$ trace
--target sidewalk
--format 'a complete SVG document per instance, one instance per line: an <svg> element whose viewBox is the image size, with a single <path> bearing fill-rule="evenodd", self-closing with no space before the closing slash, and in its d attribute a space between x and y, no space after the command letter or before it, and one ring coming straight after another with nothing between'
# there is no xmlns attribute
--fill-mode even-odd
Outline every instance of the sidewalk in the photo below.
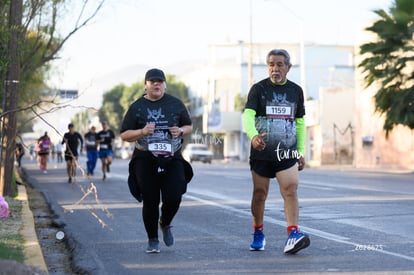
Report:
<svg viewBox="0 0 414 275"><path fill-rule="evenodd" d="M15 198L22 201L22 208L21 212L22 226L19 232L22 236L24 240L24 254L25 260L24 264L17 263L16 261L6 260L0 260L0 274L30 275L38 275L49 274L37 236L35 228L33 214L31 211L27 194L25 185L18 185L18 196Z"/></svg>
<svg viewBox="0 0 414 275"><path fill-rule="evenodd" d="M57 163L52 159L48 165L48 172L46 175L40 172L35 160L30 160L27 157L22 163L22 168L18 169L16 175L16 181L22 184L18 184L18 194L17 199L22 201L22 225L19 232L22 236L24 240L24 255L25 257L24 264L19 264L14 261L2 262L0 259L0 275L3 274L49 274L49 269L54 271L63 269L65 265L65 261L62 257L62 252L57 246L55 238L44 240L45 235L49 236L51 231L46 229L39 233L34 222L37 217L33 216L39 212L37 199L30 197L30 201L35 204L30 206L29 198L30 192L29 187L41 192L34 185L39 181L57 186L53 183L66 183L61 186L68 186L66 172L66 163ZM87 159L81 155L79 162L82 167L84 167ZM16 272L16 265L20 265L19 270L25 268L25 271L20 272ZM10 268L10 272L3 273L6 268ZM56 252L50 252L50 249L56 249ZM44 220L46 217L41 216L41 220ZM52 260L46 264L47 259ZM36 208L32 212L32 206ZM46 214L41 211L40 215ZM43 249L48 249L45 253ZM51 211L54 211L53 206ZM44 246L46 241L46 248Z"/></svg>
<svg viewBox="0 0 414 275"><path fill-rule="evenodd" d="M31 211L27 195L26 188L24 185L18 185L18 199L22 201L22 215L23 227L20 232L25 240L24 250L25 258L25 263L28 265L34 266L38 268L48 274L48 270L46 264L44 260L43 255L37 236L35 228L33 215Z"/></svg>

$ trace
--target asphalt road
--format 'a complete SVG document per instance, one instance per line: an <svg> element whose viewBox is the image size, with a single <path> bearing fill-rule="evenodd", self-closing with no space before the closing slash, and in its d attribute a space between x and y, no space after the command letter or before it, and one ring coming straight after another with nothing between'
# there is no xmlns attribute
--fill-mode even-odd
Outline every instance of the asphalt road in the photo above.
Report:
<svg viewBox="0 0 414 275"><path fill-rule="evenodd" d="M414 174L360 171L351 169L307 170L301 172L301 181L299 189L300 205L300 227L311 236L311 246L295 255L284 255L283 250L286 234L282 202L276 182L272 183L265 213L266 251L249 252L249 245L252 239L252 221L250 212L251 180L247 164L230 164L216 163L210 164L193 163L195 175L189 186L180 210L173 222L174 246L170 247L161 246L161 254L145 254L147 239L141 217L141 204L134 200L127 187L127 161L116 159L111 167L111 172L106 181L102 181L99 162L95 177L89 179L79 171L75 183L68 184L63 164L49 163L49 173L44 175L32 161L24 163L28 181L45 196L57 216L56 222L63 225L66 240L74 247L73 258L77 270L90 274L299 274L414 274L414 238L411 234L414 227ZM85 160L81 157L80 162L84 167Z"/></svg>

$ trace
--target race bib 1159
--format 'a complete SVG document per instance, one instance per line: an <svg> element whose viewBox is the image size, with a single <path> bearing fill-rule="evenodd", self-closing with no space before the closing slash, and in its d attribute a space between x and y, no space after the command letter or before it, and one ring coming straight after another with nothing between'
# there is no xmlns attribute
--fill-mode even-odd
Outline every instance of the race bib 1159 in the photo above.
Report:
<svg viewBox="0 0 414 275"><path fill-rule="evenodd" d="M294 118L293 109L294 111L292 104L282 104L278 103L280 104L271 105L267 105L266 108L266 116L270 118L286 119L290 119Z"/></svg>

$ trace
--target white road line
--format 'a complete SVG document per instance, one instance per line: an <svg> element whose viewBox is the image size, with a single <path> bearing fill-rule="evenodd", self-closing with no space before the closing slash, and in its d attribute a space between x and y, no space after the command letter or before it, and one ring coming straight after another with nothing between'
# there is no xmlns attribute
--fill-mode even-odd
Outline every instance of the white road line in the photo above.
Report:
<svg viewBox="0 0 414 275"><path fill-rule="evenodd" d="M350 241L349 238L312 228L303 226L300 227L305 231L310 234L327 240L332 241L339 243L350 245L356 248L361 245L357 243ZM204 204L213 206L224 209L228 211L250 217L250 212L247 212L222 203L222 201L220 204L215 202L214 199L222 199L226 196L213 197L210 201L196 196L197 194L196 192L192 191L195 195L184 194L184 197ZM409 260L414 262L414 257L409 256L398 253L393 252L382 249L375 250L369 250L384 254L397 257L403 259ZM285 228L286 224L285 221L280 221L265 215L265 221L270 223L279 225ZM211 197L214 193L209 192L209 194ZM229 200L234 201L234 198L229 198ZM206 195L203 193L198 193L201 195Z"/></svg>
<svg viewBox="0 0 414 275"><path fill-rule="evenodd" d="M208 192L207 196L212 197L212 200L206 200L196 196L189 195L189 193L204 195L207 193L199 193L193 190L184 195L186 198L197 201L206 205L211 205L217 207L236 213L244 215L250 217L250 212L246 214L246 211L241 210L225 204L219 203L214 202L214 199L218 199L222 200L225 199L231 201L240 201L233 198L212 192ZM323 231L313 228L302 226L301 227L304 231L312 235L320 237L324 239L357 247L362 245L351 241L350 242L349 238L342 236ZM414 261L414 257L409 256L398 253L393 252L382 249L383 250L370 250L380 253L411 261ZM270 217L265 216L265 220L270 223L279 225L283 227L286 225L285 221L280 221ZM127 175L121 174L117 174L113 173L111 177L127 180ZM308 188L311 184L316 189L315 183L305 182ZM331 187L329 186L319 184L320 188L327 189ZM342 186L341 187L345 188L354 189L350 187ZM246 205L248 207L250 207L250 204Z"/></svg>

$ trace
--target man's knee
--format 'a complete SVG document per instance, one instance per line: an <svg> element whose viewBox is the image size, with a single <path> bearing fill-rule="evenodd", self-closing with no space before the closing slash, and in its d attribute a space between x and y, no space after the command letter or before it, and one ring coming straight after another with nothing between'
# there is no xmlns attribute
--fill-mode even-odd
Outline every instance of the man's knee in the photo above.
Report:
<svg viewBox="0 0 414 275"><path fill-rule="evenodd" d="M282 196L287 197L297 196L298 183L296 182L291 182L281 185L280 189L282 194Z"/></svg>
<svg viewBox="0 0 414 275"><path fill-rule="evenodd" d="M253 191L253 200L258 201L264 201L266 200L268 191L266 187L262 186L263 187L255 187Z"/></svg>

